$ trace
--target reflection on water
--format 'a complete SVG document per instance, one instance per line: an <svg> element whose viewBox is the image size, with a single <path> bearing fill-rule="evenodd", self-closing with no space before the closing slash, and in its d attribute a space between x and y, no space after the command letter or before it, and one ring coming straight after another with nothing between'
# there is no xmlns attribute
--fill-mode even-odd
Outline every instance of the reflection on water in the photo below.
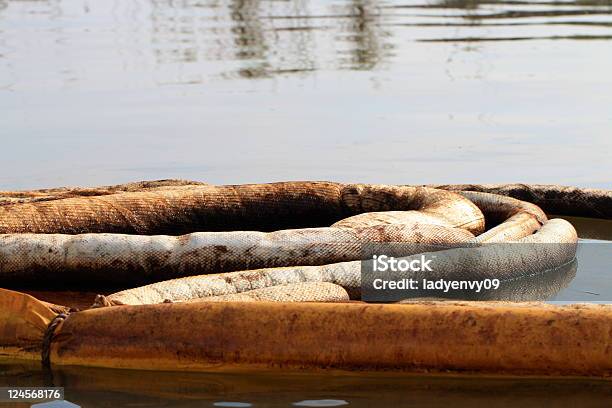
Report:
<svg viewBox="0 0 612 408"><path fill-rule="evenodd" d="M56 45L72 43L69 22L73 22L87 33L90 22L96 23L105 18L112 19L108 34L121 37L125 29L144 46L140 53L150 48L157 64L193 63L221 61L238 66L232 73L248 78L267 77L271 75L308 72L328 68L371 70L392 57L395 44L401 41L494 41L524 39L609 39L612 35L608 31L567 34L567 27L582 26L582 30L612 27L612 0L596 0L528 1L524 0L336 0L331 2L302 0L163 0L103 1L104 7L82 0L0 0L0 32L8 32L9 36L0 40L0 58L7 58L28 43L11 45L11 30L25 38L30 33L22 28L36 29L42 23L35 16L58 22L47 27L56 37ZM432 27L459 27L479 29L486 27L508 28L518 26L564 26L545 36L537 35L538 27L529 35L488 35L481 30L475 30L473 35L435 35ZM396 39L391 28L400 26L424 28L413 36ZM94 13L82 27L74 20ZM191 81L200 83L208 73L207 69ZM132 38L117 38L128 43ZM8 60L3 68L11 68ZM18 73L8 71L14 78Z"/></svg>
<svg viewBox="0 0 612 408"><path fill-rule="evenodd" d="M104 28L108 35L116 36L122 48L134 37L143 56L149 47L157 64L193 64L205 61L212 65L235 67L232 71L221 68L216 74L253 78L268 77L272 75L310 72L323 69L373 70L393 57L396 44L407 40L436 42L493 41L524 39L609 39L612 35L607 30L603 32L587 31L595 27L612 28L612 0L564 0L560 1L494 0L349 0L322 1L296 0L149 0L89 2L85 0L0 0L0 32L10 34L0 38L0 58L7 58L20 51L18 41L40 27L41 20L57 21L49 25L56 46L67 46L78 39L72 38L71 29L79 28L87 32L96 28ZM534 31L525 35L496 35L490 31L482 31L482 27L504 28L533 25ZM475 29L473 35L444 35L435 28L461 27ZM413 36L395 35L393 27L422 27ZM201 82L213 72L208 69L192 77L187 83ZM546 36L538 35L539 27L562 26ZM14 78L20 75L10 71L11 64L8 60L3 68ZM569 34L571 26L582 26L582 32ZM106 18L112 20L109 26L95 27ZM88 16L82 27L73 19ZM34 48L33 43L19 45ZM65 23L76 22L76 27ZM560 17L574 17L569 20Z"/></svg>
<svg viewBox="0 0 612 408"><path fill-rule="evenodd" d="M344 400L323 399L321 400L306 400L295 402L291 405L301 407L334 407L348 405L348 402Z"/></svg>
<svg viewBox="0 0 612 408"><path fill-rule="evenodd" d="M118 34L124 24L141 24L132 35L145 31L151 32L146 40L158 64L193 63L204 61L242 62L234 73L247 78L265 77L276 74L298 73L333 67L343 69L370 70L392 57L396 40L391 27L481 27L552 26L612 27L612 0L563 0L559 1L495 0L336 0L331 2L302 0L163 0L105 1L106 10L84 0L0 0L0 11L9 27L19 28L35 15L68 21L87 14L98 14L98 18L110 17L113 21L110 34ZM420 41L494 41L520 39L608 39L612 36L608 31L568 35L563 27L544 37L536 34L519 36L487 35L481 30L470 36L438 36L425 29L406 39ZM16 49L2 39L3 58ZM67 26L58 23L53 31L66 34Z"/></svg>
<svg viewBox="0 0 612 408"><path fill-rule="evenodd" d="M389 53L391 46L386 38L390 34L382 28L379 5L371 0L353 0L330 5L328 15L318 15L311 12L312 2L305 0L279 1L259 0L197 1L153 0L151 16L153 27L153 48L158 63L190 63L209 60L218 61L241 62L235 71L226 72L225 76L237 75L246 78L258 78L281 74L312 72L321 67L330 68L366 70L375 68ZM317 57L320 52L314 31L324 31L337 54L327 61Z"/></svg>

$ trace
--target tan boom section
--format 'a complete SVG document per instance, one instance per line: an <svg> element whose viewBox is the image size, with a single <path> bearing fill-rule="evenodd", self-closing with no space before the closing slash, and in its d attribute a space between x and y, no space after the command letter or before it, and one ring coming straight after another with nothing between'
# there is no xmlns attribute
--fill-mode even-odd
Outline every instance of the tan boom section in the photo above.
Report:
<svg viewBox="0 0 612 408"><path fill-rule="evenodd" d="M578 216L606 219L612 219L612 191L600 189L581 188L568 186L537 184L446 184L444 185L431 185L431 187L452 191L466 191L490 193L497 195L511 197L538 205L547 212L555 215Z"/></svg>
<svg viewBox="0 0 612 408"><path fill-rule="evenodd" d="M431 279L439 279L480 280L490 278L498 278L502 280L516 279L526 274L532 274L557 268L572 261L575 257L577 237L576 232L569 222L561 219L549 220L536 234L508 243L502 243L473 247L448 249L437 252L434 270L428 274ZM317 266L305 266L274 268L217 274L193 276L161 282L119 292L106 297L99 296L94 306L133 305L161 303L167 301L180 301L239 293L256 289L306 282L329 282L343 287L355 300L360 298L362 262L353 261ZM413 276L407 275L396 278L409 278Z"/></svg>
<svg viewBox="0 0 612 408"><path fill-rule="evenodd" d="M470 241L485 229L485 220L481 211L469 200L458 194L429 188L316 182L289 182L268 184L228 186L192 185L172 187L155 184L149 185L141 191L133 191L124 186L94 190L98 195L62 198L0 206L0 243L0 286L75 284L97 286L131 286L185 276L281 266L314 265L361 259L362 247L372 242L401 242L444 247ZM273 231L280 227L299 227L323 225L325 226ZM180 236L158 235L174 233L188 233ZM250 227L261 231L249 231Z"/></svg>

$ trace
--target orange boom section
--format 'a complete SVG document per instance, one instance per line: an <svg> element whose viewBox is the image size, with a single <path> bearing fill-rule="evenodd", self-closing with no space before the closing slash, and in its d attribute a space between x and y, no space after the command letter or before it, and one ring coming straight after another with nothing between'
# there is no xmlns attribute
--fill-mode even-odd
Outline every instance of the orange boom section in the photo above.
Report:
<svg viewBox="0 0 612 408"><path fill-rule="evenodd" d="M219 370L258 368L324 368L356 370L446 371L454 370L490 373L596 376L607 377L612 373L612 322L609 305L574 306L514 305L499 303L429 303L390 305L344 303L198 302L189 303L110 307L73 313L57 326L44 347L48 348L51 364L164 370L168 369ZM16 311L28 326L20 338L22 346L15 344L14 333L6 333L19 322L7 323L7 309L3 311L2 338L13 338L13 350L20 348L22 357L37 358L48 323L53 315L42 303L27 295L2 290L3 307L30 307Z"/></svg>

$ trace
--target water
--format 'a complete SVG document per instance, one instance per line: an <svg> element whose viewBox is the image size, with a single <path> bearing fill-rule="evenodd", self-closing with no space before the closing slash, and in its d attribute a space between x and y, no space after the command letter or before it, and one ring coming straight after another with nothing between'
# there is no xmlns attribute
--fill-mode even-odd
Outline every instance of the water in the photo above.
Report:
<svg viewBox="0 0 612 408"><path fill-rule="evenodd" d="M247 373L176 373L65 367L56 369L52 378L43 374L37 366L20 363L0 363L0 383L8 378L12 385L29 386L40 384L52 384L65 387L65 399L88 408L117 407L165 407L198 408L231 405L227 403L252 404L253 407L338 406L349 408L398 407L419 407L444 408L450 406L459 408L483 406L495 408L556 406L560 408L580 406L585 408L608 407L612 394L612 386L609 381L565 379L507 378L480 378L476 381L468 376L429 376L383 373L376 374L318 373L306 374L293 372L273 373L269 372Z"/></svg>
<svg viewBox="0 0 612 408"><path fill-rule="evenodd" d="M265 182L292 179L320 179L384 183L537 182L611 188L612 112L612 2L608 0L539 1L517 0L197 0L0 0L0 189L102 184L171 177L203 180L214 183Z"/></svg>
<svg viewBox="0 0 612 408"><path fill-rule="evenodd" d="M92 185L161 178L185 178L217 183L238 183L304 179L390 183L533 182L612 188L612 137L612 1L442 0L0 0L0 191L66 185ZM473 407L608 406L612 395L610 383L597 381L439 377L381 374L232 374L158 373L68 368L56 370L51 380L34 366L12 361L0 365L0 385L65 385L67 399L87 407L239 406L288 407L306 400L321 405L331 400L348 402L348 407ZM609 225L573 219L585 238L610 239ZM579 269L576 289L588 293L597 282Z"/></svg>

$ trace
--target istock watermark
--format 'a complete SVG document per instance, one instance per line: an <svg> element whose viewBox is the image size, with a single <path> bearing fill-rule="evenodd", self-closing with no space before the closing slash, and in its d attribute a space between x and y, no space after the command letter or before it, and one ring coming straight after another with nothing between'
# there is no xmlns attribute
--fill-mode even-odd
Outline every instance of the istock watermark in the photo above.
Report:
<svg viewBox="0 0 612 408"><path fill-rule="evenodd" d="M470 280L448 280L444 279L430 280L424 278L420 280L410 278L397 280L391 280L380 278L375 278L372 283L373 290L413 290L417 291L421 289L433 291L440 291L444 293L448 293L452 291L467 290L479 293L484 290L496 290L500 288L502 282L498 279Z"/></svg>
<svg viewBox="0 0 612 408"><path fill-rule="evenodd" d="M437 256L433 254L421 254L409 257L399 257L383 254L372 256L371 262L366 263L362 271L363 282L362 289L365 293L365 299L373 301L389 301L389 299L399 299L423 296L428 293L451 295L456 291L480 293L484 290L498 290L501 284L499 279L468 280L464 279L443 278L431 279L430 274L435 276L434 263ZM410 274L410 277L402 277L406 274Z"/></svg>
<svg viewBox="0 0 612 408"><path fill-rule="evenodd" d="M612 261L612 242L585 242L578 243L503 243L449 247L396 243L374 243L363 247L361 267L361 299L368 302L394 302L427 298L465 300L540 301L570 303L581 302L612 303L612 285L607 272Z"/></svg>
<svg viewBox="0 0 612 408"><path fill-rule="evenodd" d="M422 271L433 271L431 267L431 263L434 259L427 259L426 255L421 255L420 258L415 259L397 258L393 256L383 255L373 255L373 270L376 272L384 272L389 271L402 272L411 271L415 272Z"/></svg>

